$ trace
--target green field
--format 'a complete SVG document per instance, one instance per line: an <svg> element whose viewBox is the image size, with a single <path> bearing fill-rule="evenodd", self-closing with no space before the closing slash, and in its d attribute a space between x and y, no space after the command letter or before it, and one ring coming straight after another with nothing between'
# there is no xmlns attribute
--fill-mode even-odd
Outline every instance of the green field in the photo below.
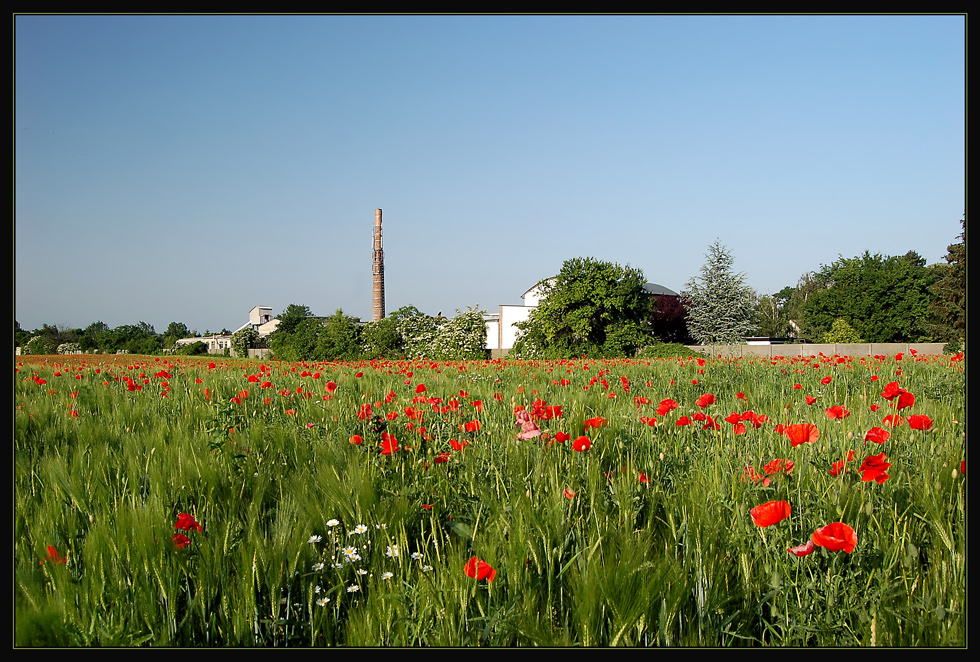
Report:
<svg viewBox="0 0 980 662"><path fill-rule="evenodd" d="M15 645L35 646L966 646L965 360L959 356L902 356L769 359L598 360L446 363L403 361L310 364L199 358L64 356L17 357L15 368L14 525Z"/></svg>

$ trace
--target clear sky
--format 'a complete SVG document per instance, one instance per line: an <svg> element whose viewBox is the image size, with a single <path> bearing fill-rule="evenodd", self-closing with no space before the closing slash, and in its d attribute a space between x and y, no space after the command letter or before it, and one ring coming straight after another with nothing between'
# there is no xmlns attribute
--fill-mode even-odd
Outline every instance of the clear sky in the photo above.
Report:
<svg viewBox="0 0 980 662"><path fill-rule="evenodd" d="M271 306L276 314L293 302L324 316L337 310L370 320L372 308L372 237L375 209L383 209L387 311L411 304L428 314L514 303L538 280L555 275L567 259L587 256L640 268L648 280L680 292L701 267L707 247L717 238L732 252L736 269L758 293L774 293L842 255L919 253L930 263L940 262L959 234L965 207L965 16L103 16L20 15L15 17L15 316L23 328L151 323L160 333L174 320L200 331L239 328L254 305Z"/></svg>

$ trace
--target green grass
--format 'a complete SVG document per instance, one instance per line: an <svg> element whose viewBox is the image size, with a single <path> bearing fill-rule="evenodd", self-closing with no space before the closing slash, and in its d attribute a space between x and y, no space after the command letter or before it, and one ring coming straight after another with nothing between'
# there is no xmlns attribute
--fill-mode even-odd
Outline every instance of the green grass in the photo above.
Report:
<svg viewBox="0 0 980 662"><path fill-rule="evenodd" d="M964 646L966 642L965 423L964 362L949 357L754 359L434 363L429 361L314 364L130 357L24 357L15 371L15 642L17 646L840 646ZM884 445L863 442L865 433L895 409L880 393L893 380L917 397L909 413L929 415L932 429L892 428ZM806 542L815 529L841 520L857 531L853 553L817 550L803 558L785 551ZM537 399L562 407L562 417L536 421L544 434L531 440L516 440L515 406L531 409ZM754 525L749 510L774 499L791 503L792 516L764 530ZM890 464L886 482L862 482L857 470L865 456L883 452ZM818 441L793 447L776 426L811 422L821 430ZM185 532L191 544L178 550L173 541L178 513L191 513L204 529ZM795 463L792 472L772 474L767 485L745 477L778 457ZM467 577L462 570L473 555L494 566L494 582ZM738 435L725 416L751 411L768 419ZM711 416L719 427L675 424L700 413ZM381 455L381 432L396 436L400 450ZM593 441L589 452L574 452L571 440L585 433ZM857 453L842 476L828 471L851 450ZM824 410L836 404L851 412L842 420L830 420ZM656 405L669 397L680 406L661 416ZM605 417L605 427L585 430L584 420ZM702 410L695 401L706 392L718 399ZM48 545L68 561L53 563ZM570 442L554 443L557 432L570 434ZM373 415L357 416L368 403Z"/></svg>

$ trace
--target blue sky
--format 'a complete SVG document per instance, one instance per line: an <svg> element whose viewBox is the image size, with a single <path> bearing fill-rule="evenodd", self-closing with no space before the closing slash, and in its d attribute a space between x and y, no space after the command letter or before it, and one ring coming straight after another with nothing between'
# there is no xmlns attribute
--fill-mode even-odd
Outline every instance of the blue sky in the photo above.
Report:
<svg viewBox="0 0 980 662"><path fill-rule="evenodd" d="M200 331L240 327L252 306L308 305L319 316L338 310L369 320L371 315L371 245L375 208L383 208L387 311L412 304L426 313L521 303L520 294L572 258L588 256L640 268L648 280L679 291L698 273L709 245L719 238L749 285L762 294L775 292L842 256L918 252L930 263L940 262L958 235L965 206L965 16L22 16L15 17L15 316L22 326L152 323L159 333L173 320Z"/></svg>

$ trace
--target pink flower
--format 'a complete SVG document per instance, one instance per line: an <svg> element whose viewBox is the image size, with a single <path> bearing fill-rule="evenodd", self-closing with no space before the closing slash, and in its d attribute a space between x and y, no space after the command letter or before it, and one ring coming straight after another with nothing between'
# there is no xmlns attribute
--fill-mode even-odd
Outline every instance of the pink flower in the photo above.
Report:
<svg viewBox="0 0 980 662"><path fill-rule="evenodd" d="M517 423L521 428L520 432L517 436L518 439L525 440L540 436L540 429L532 419L530 414L524 410L516 412Z"/></svg>

